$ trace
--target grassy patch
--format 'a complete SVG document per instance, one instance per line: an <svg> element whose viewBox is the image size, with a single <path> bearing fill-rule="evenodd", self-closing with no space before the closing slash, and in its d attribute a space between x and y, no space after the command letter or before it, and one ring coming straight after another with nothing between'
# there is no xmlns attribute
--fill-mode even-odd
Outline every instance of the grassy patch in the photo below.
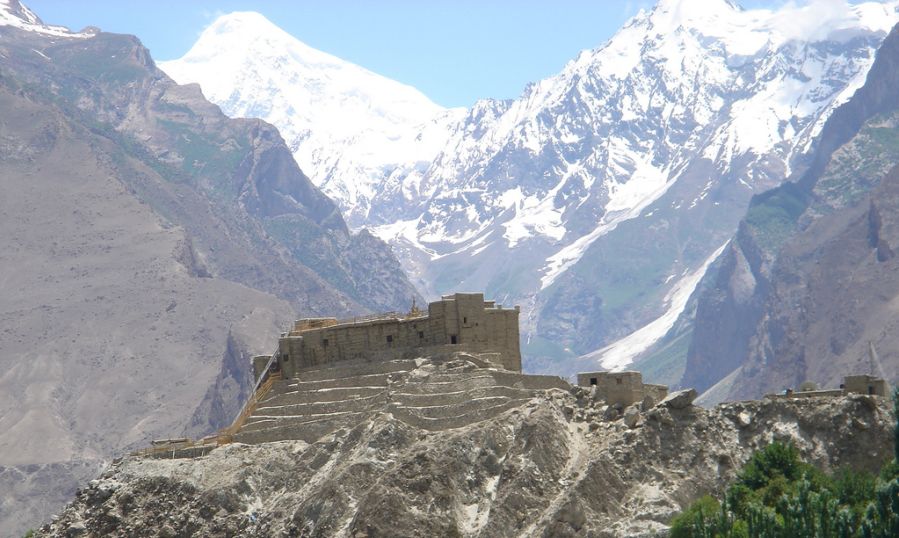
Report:
<svg viewBox="0 0 899 538"><path fill-rule="evenodd" d="M807 197L793 184L788 183L762 194L754 199L745 217L745 223L752 228L757 244L768 252L775 252L794 231L798 220L807 207Z"/></svg>

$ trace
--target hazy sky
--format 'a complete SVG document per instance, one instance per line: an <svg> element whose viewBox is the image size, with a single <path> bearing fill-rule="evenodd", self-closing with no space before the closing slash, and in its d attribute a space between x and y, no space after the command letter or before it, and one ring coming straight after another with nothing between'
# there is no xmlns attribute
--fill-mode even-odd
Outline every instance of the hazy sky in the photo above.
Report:
<svg viewBox="0 0 899 538"><path fill-rule="evenodd" d="M360 65L375 72L417 87L434 101L445 106L466 106L483 97L516 98L527 83L555 74L581 50L599 46L639 9L653 6L652 0L220 0L77 0L24 0L46 23L66 25L76 31L90 24L108 31L138 35L157 60L173 59L185 54L201 32L217 15L234 11L258 11L306 44ZM748 8L783 4L785 0L745 0L738 3Z"/></svg>

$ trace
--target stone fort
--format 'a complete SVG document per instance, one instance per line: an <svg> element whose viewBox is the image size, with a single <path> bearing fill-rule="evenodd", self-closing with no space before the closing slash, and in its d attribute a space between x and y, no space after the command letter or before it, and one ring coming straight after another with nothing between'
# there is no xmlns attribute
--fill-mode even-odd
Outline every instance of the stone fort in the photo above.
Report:
<svg viewBox="0 0 899 538"><path fill-rule="evenodd" d="M428 353L461 351L488 354L493 362L507 370L521 372L521 363L518 322L520 307L504 308L493 301L485 301L483 293L455 293L430 303L426 313L414 307L408 314L393 313L342 320L334 318L307 318L296 321L292 330L281 335L276 360L270 365L285 378L294 378L304 370L326 366L343 361L401 359L421 348L444 348L430 349ZM266 364L265 356L253 363L258 380Z"/></svg>
<svg viewBox="0 0 899 538"><path fill-rule="evenodd" d="M425 313L414 306L407 314L392 313L341 320L334 318L307 318L296 321L290 332L282 333L275 353L252 358L257 380L250 397L230 426L197 441L185 438L155 440L152 447L133 453L139 456L172 458L201 456L221 445L236 442L252 444L284 440L302 440L310 444L341 429L355 427L363 421L386 412L403 423L427 431L442 431L488 420L540 398L556 400L565 393L573 393L570 383L556 375L522 375L518 325L519 307L506 308L484 299L483 293L455 293L430 303ZM581 388L574 396L590 402L590 409L568 417L587 421L589 415L611 421L621 418L629 429L640 426L640 413L657 405L679 410L691 405L697 393L691 389L668 395L667 386L644 383L640 372L587 372L577 375ZM872 376L849 376L838 393L862 392L879 395L887 394L886 382ZM810 391L796 393L803 396L829 395L838 391ZM570 416L576 410L566 407L562 411Z"/></svg>

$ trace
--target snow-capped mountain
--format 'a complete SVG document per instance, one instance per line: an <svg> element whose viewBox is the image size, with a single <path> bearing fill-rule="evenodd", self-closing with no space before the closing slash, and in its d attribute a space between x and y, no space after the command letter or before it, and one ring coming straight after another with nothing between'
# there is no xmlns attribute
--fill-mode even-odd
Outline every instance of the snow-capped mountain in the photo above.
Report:
<svg viewBox="0 0 899 538"><path fill-rule="evenodd" d="M365 179L369 200L327 187L327 182L350 185L359 175L327 179L323 184L348 212L392 244L414 278L432 295L456 289L483 289L501 301L522 303L526 353L531 369L560 368L539 362L541 358L574 357L588 352L605 367L621 368L668 331L708 266L731 235L752 195L782 182L802 161L830 112L862 85L879 43L898 20L896 0L850 5L842 0L821 0L774 10L745 10L729 0L661 0L652 11L639 13L602 47L583 52L557 75L528 86L517 100L482 100L466 111L434 112L426 132L435 144L410 145L406 163ZM209 96L228 110L235 94L264 110L276 101L264 91L247 94L224 77L196 77ZM252 70L271 70L270 53L254 55ZM289 133L294 120L264 116ZM321 148L341 159L344 146ZM329 129L332 118L308 129Z"/></svg>
<svg viewBox="0 0 899 538"><path fill-rule="evenodd" d="M47 25L32 11L26 6L20 3L19 0L0 0L0 27L9 26L28 31L52 36L65 37L86 38L95 34L95 29L88 28L81 32L73 32L67 28L62 26Z"/></svg>
<svg viewBox="0 0 899 538"><path fill-rule="evenodd" d="M260 117L277 126L304 172L340 205L350 223L358 226L365 222L368 207L376 189L392 173L408 176L429 163L444 144L446 129L440 127L462 112L442 109L417 90L305 45L256 12L236 12L220 17L204 31L189 52L180 59L159 63L159 67L181 84L199 82L207 98L216 103L231 117Z"/></svg>

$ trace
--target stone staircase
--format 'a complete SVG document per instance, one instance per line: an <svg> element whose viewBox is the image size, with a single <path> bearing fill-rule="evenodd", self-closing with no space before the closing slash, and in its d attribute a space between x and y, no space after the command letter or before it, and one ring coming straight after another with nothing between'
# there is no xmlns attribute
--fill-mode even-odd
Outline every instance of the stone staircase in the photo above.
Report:
<svg viewBox="0 0 899 538"><path fill-rule="evenodd" d="M553 389L568 390L569 384L556 376L531 376L483 366L483 362L462 353L424 359L369 362L362 361L341 363L334 366L300 372L299 379L277 380L234 437L234 442L257 443L289 439L297 439L312 442L340 428L351 427L378 413L391 413L395 418L413 426L432 431L456 428L493 418L510 409L520 406L544 391Z"/></svg>

